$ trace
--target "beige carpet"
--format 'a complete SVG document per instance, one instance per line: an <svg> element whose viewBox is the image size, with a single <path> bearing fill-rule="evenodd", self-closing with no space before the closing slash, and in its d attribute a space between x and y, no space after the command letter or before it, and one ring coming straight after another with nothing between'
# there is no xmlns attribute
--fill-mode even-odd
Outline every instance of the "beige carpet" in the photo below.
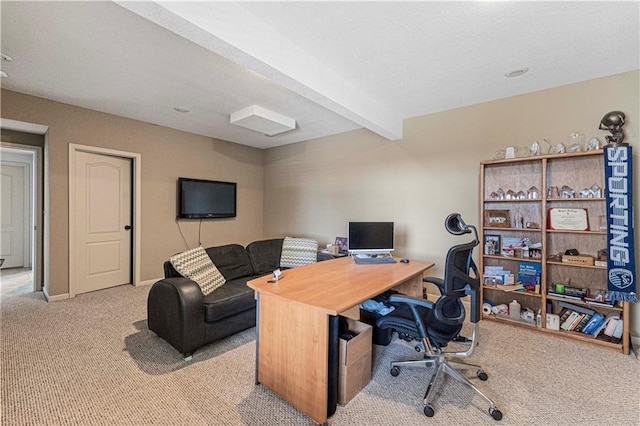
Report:
<svg viewBox="0 0 640 426"><path fill-rule="evenodd" d="M249 330L197 351L192 362L184 363L179 353L146 328L146 297L150 287L123 286L79 296L67 301L46 303L41 294L1 296L1 425L312 425L312 421L265 388L254 384L255 329ZM373 381L347 405L338 407L337 413L328 420L331 425L493 425L640 425L640 360L607 350L486 321L481 324L481 341L473 360L482 363L490 377L487 382L477 381L478 386L495 400L505 419L497 423L488 416L486 403L462 385L446 381L434 406L437 414L431 420L422 414L422 398L430 369L404 369L398 378L390 376L388 366L390 359L416 356L414 349L405 342L396 341L387 347L374 346Z"/></svg>

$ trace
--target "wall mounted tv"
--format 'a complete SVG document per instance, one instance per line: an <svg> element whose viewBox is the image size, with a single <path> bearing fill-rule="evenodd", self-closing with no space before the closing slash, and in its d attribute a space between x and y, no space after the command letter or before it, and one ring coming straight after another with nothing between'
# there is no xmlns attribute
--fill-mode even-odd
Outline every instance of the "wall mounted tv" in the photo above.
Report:
<svg viewBox="0 0 640 426"><path fill-rule="evenodd" d="M348 250L352 253L365 252L376 253L389 252L394 250L394 222L348 222Z"/></svg>
<svg viewBox="0 0 640 426"><path fill-rule="evenodd" d="M177 183L177 218L182 219L225 218L236 217L236 183L187 178L179 177Z"/></svg>

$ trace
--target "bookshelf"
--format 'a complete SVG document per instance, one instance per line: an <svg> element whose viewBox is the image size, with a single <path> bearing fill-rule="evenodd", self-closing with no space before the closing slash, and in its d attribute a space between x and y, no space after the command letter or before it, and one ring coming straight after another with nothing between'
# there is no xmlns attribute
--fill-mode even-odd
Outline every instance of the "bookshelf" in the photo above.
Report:
<svg viewBox="0 0 640 426"><path fill-rule="evenodd" d="M480 208L481 214L479 267L483 275L482 299L498 307L516 300L521 306L521 312L528 312L529 319L512 319L502 313L483 313L483 318L607 348L629 354L630 303L606 304L587 300L599 291L607 289L607 266L599 258L599 251L606 248L606 231L604 187L604 166L602 150L480 162ZM547 319L559 321L562 315L574 310L582 312L590 320L596 313L605 318L618 316L622 333L619 339L612 339L600 332L597 337L583 331L585 324L575 324L573 328L555 330L553 324L547 325ZM548 216L564 212L579 213L585 209L584 218L580 216L567 228L554 215L553 224ZM512 274L515 283L526 282L526 287L516 291L511 290L515 286L501 285L501 281L508 282ZM582 199L580 192L595 185L602 190ZM567 186L575 190L575 198L563 197L562 186ZM566 251L572 249L577 250L578 255L566 256ZM584 229L572 229L582 227L583 219L588 224ZM522 241L526 241L527 248L521 248ZM541 321L535 321L539 311ZM508 245L516 243L514 250ZM504 275L500 270L512 273Z"/></svg>

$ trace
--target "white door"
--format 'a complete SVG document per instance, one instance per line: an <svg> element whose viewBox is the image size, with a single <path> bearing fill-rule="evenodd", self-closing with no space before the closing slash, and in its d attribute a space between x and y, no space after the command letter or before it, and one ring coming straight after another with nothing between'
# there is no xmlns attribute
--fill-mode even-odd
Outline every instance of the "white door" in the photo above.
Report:
<svg viewBox="0 0 640 426"><path fill-rule="evenodd" d="M28 211L25 211L25 168L3 164L0 172L1 178L1 207L0 220L1 224L0 253L0 258L5 258L2 268L18 267L24 267L24 245L25 227L28 222Z"/></svg>
<svg viewBox="0 0 640 426"><path fill-rule="evenodd" d="M131 283L131 222L132 218L131 207L131 159L83 152L76 152L75 208L76 226L75 293L79 294L124 284Z"/></svg>

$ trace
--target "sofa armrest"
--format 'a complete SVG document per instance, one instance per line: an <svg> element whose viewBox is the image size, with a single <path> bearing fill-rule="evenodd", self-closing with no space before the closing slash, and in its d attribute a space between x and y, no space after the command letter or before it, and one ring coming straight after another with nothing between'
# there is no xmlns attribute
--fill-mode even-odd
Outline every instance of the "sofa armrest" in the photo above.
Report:
<svg viewBox="0 0 640 426"><path fill-rule="evenodd" d="M149 329L168 342L185 356L189 354L204 344L205 336L205 315L202 292L198 284L191 280L183 277L175 277L173 278L166 278L155 283L149 291L147 307L148 323Z"/></svg>
<svg viewBox="0 0 640 426"><path fill-rule="evenodd" d="M317 262L323 261L330 260L334 259L334 256L328 253L327 253L320 251L317 254Z"/></svg>

